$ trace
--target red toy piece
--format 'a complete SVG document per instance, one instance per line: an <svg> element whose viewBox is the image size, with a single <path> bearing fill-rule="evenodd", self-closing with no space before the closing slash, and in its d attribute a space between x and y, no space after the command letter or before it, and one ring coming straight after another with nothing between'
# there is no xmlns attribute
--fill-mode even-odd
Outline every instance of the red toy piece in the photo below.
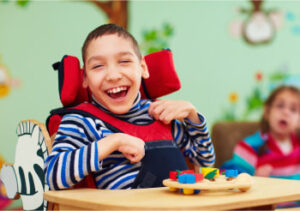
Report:
<svg viewBox="0 0 300 211"><path fill-rule="evenodd" d="M169 174L169 179L174 180L176 181L177 179L178 172L176 171L170 171Z"/></svg>
<svg viewBox="0 0 300 211"><path fill-rule="evenodd" d="M194 171L192 170L184 170L180 172L180 175L187 174L194 174Z"/></svg>
<svg viewBox="0 0 300 211"><path fill-rule="evenodd" d="M196 182L202 181L204 178L203 174L201 173L195 173L195 176Z"/></svg>

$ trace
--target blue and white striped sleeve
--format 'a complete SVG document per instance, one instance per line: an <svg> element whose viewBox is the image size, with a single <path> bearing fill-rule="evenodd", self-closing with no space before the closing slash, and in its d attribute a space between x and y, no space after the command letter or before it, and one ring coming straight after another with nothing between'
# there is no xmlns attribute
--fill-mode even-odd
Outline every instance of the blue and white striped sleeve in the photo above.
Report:
<svg viewBox="0 0 300 211"><path fill-rule="evenodd" d="M197 165L206 167L207 166L212 166L215 161L215 157L214 148L207 128L205 119L202 115L198 113L199 118L201 123L199 124L194 123L187 119L184 119L184 123L177 120L173 121L173 135L175 141L186 157L189 157L192 162Z"/></svg>
<svg viewBox="0 0 300 211"><path fill-rule="evenodd" d="M45 161L45 167L46 181L51 189L58 190L67 188L81 181L84 177L93 172L98 171L101 167L101 163L98 159L98 153L97 140L102 138L101 134L96 128L96 122L90 118L87 118L77 114L70 114L64 116L58 129L58 131L54 142L52 151Z"/></svg>

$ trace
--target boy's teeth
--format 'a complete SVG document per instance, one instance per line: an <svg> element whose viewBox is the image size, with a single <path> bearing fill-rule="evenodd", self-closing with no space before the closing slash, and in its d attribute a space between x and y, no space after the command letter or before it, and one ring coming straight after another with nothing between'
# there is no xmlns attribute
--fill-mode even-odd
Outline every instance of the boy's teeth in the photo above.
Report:
<svg viewBox="0 0 300 211"><path fill-rule="evenodd" d="M109 95L110 94L113 94L126 90L126 87L118 87L108 90Z"/></svg>

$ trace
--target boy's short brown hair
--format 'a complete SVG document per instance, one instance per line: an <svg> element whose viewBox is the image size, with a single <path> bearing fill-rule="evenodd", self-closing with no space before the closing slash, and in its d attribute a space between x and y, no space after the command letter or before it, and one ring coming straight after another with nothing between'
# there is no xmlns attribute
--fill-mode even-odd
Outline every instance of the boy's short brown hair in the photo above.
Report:
<svg viewBox="0 0 300 211"><path fill-rule="evenodd" d="M135 52L139 59L143 58L142 57L139 49L138 44L136 40L127 30L122 27L115 24L105 24L98 27L89 33L83 45L82 50L82 55L83 63L85 63L86 55L86 51L91 41L101 36L105 35L116 34L121 37L128 39L132 42L133 48Z"/></svg>

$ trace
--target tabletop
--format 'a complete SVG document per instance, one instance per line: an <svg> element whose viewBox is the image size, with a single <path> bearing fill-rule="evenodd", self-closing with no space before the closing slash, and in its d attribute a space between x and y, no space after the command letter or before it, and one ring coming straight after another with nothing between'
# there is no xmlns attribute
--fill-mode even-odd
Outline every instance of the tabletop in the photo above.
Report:
<svg viewBox="0 0 300 211"><path fill-rule="evenodd" d="M192 195L184 195L178 192L171 192L167 187L143 189L121 190L80 189L76 189L56 191L48 191L44 193L45 200L58 205L59 209L82 209L111 210L115 209L156 210L161 210L200 209L210 210L223 209L239 209L269 205L275 208L273 205L281 202L300 200L300 181L293 180L258 177L253 177L253 185L248 191L244 192L237 190L209 191L202 191L198 194Z"/></svg>

